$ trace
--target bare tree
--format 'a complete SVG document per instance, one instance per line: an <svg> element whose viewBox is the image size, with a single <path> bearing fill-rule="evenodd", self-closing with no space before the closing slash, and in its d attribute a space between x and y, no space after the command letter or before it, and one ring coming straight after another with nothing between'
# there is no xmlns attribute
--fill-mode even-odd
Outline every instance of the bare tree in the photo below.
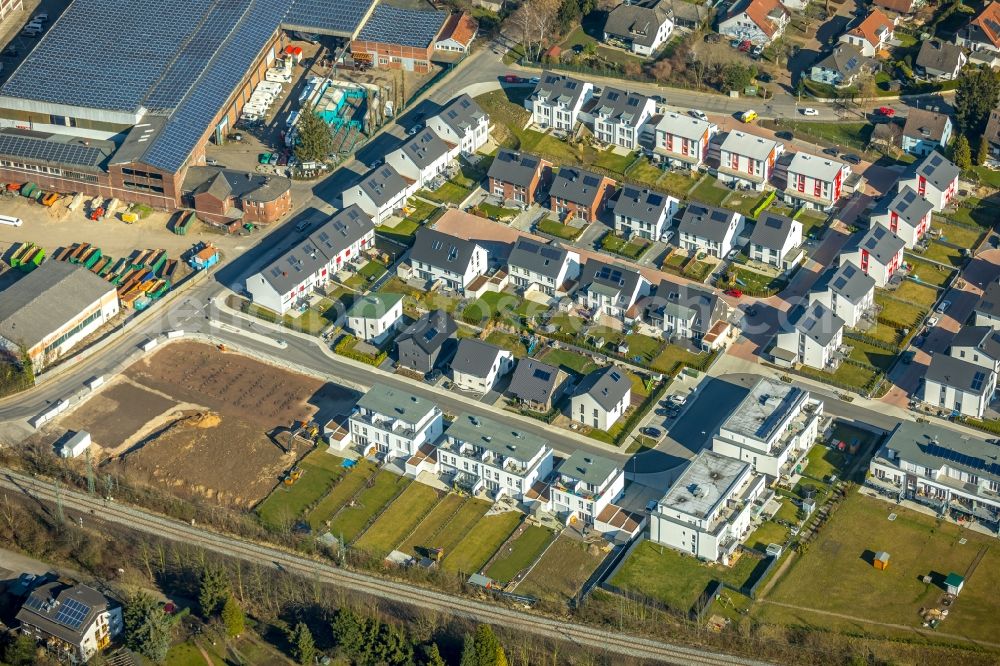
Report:
<svg viewBox="0 0 1000 666"><path fill-rule="evenodd" d="M507 19L504 24L504 32L524 47L526 55L536 60L540 58L541 50L547 39L552 33L556 23L559 4L557 0L525 0Z"/></svg>

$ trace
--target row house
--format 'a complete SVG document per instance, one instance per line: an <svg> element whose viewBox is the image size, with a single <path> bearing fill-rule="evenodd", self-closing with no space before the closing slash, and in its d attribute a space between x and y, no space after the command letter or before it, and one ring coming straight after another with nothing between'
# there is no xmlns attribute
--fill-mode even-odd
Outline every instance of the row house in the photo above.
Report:
<svg viewBox="0 0 1000 666"><path fill-rule="evenodd" d="M576 519L587 525L593 525L597 517L601 515L608 506L619 500L624 493L625 481L624 472L615 461L587 452L577 450L558 466L550 492L551 510L567 524Z"/></svg>
<svg viewBox="0 0 1000 666"><path fill-rule="evenodd" d="M744 188L762 191L772 176L777 158L783 151L783 145L772 140L734 129L726 136L720 147L720 163L718 175L721 182Z"/></svg>
<svg viewBox="0 0 1000 666"><path fill-rule="evenodd" d="M641 297L649 294L650 284L637 270L591 258L586 261L582 268L576 298L577 302L586 307L596 316L605 315L617 319L624 319L629 310L636 304Z"/></svg>
<svg viewBox="0 0 1000 666"><path fill-rule="evenodd" d="M500 149L487 173L489 193L504 200L513 202L523 207L527 207L535 202L539 189L543 187L551 177L551 164L536 156L507 149Z"/></svg>
<svg viewBox="0 0 1000 666"><path fill-rule="evenodd" d="M407 180L393 167L386 164L373 169L358 183L345 189L342 193L343 207L357 206L373 219L376 225L380 225L397 212L402 210L408 197L420 189L416 180Z"/></svg>
<svg viewBox="0 0 1000 666"><path fill-rule="evenodd" d="M671 196L645 188L629 185L625 185L620 192L613 208L614 218L614 228L617 233L624 236L643 238L649 240L658 240L671 223L679 208L679 200Z"/></svg>
<svg viewBox="0 0 1000 666"><path fill-rule="evenodd" d="M743 229L744 223L744 216L738 212L703 205L693 202L687 205L678 227L680 247L690 252L703 251L714 257L723 258L734 248L733 242Z"/></svg>
<svg viewBox="0 0 1000 666"><path fill-rule="evenodd" d="M839 161L802 152L797 152L792 157L787 168L787 180L784 195L785 202L795 207L804 206L804 207L827 212L832 209L843 193L844 183L851 174L851 168L846 164Z"/></svg>
<svg viewBox="0 0 1000 666"><path fill-rule="evenodd" d="M759 217L749 237L749 258L754 261L769 265L783 272L789 271L803 260L804 256L802 231L803 227L802 223L789 217L765 210Z"/></svg>
<svg viewBox="0 0 1000 666"><path fill-rule="evenodd" d="M949 352L950 356L971 362L1000 374L1000 332L988 326L965 325L951 341Z"/></svg>
<svg viewBox="0 0 1000 666"><path fill-rule="evenodd" d="M932 221L933 205L926 199L920 196L907 185L898 189L895 195L891 197L887 196L883 198L879 205L871 214L871 224L884 227L903 240L907 249L912 249L921 241L929 229Z"/></svg>
<svg viewBox="0 0 1000 666"><path fill-rule="evenodd" d="M460 152L470 154L476 152L489 141L490 118L468 94L462 94L443 107L439 112L427 120L426 126L447 143L458 146Z"/></svg>
<svg viewBox="0 0 1000 666"><path fill-rule="evenodd" d="M934 151L911 165L904 171L897 183L897 188L909 187L922 197L931 202L934 211L939 212L949 205L957 194L960 171L954 164L938 152Z"/></svg>
<svg viewBox="0 0 1000 666"><path fill-rule="evenodd" d="M974 307L974 326L989 326L1000 331L1000 284L995 280L988 284L985 289L982 296Z"/></svg>
<svg viewBox="0 0 1000 666"><path fill-rule="evenodd" d="M580 257L577 252L553 245L542 243L520 236L515 243L508 258L507 267L511 282L520 291L535 289L549 296L555 296L557 292L565 292L568 288L568 283L577 279L580 273Z"/></svg>
<svg viewBox="0 0 1000 666"><path fill-rule="evenodd" d="M775 362L781 365L791 366L797 363L821 370L826 369L834 364L836 353L842 344L845 321L821 302L813 302L790 318L788 329L778 333L772 353Z"/></svg>
<svg viewBox="0 0 1000 666"><path fill-rule="evenodd" d="M428 187L433 180L443 174L447 166L457 155L457 145L444 141L433 129L425 128L405 141L403 145L387 154L385 158L387 164L393 168L407 180L415 182L418 188Z"/></svg>
<svg viewBox="0 0 1000 666"><path fill-rule="evenodd" d="M664 279L657 287L654 294L644 302L644 315L649 324L659 329L666 340L685 339L700 347L704 339L712 331L727 321L730 314L729 306L714 290L695 284L678 284Z"/></svg>
<svg viewBox="0 0 1000 666"><path fill-rule="evenodd" d="M485 248L473 241L459 238L424 226L416 233L414 244L410 251L410 261L412 269L416 276L428 283L442 281L446 288L463 293L475 278L486 273L488 268L488 258Z"/></svg>
<svg viewBox="0 0 1000 666"><path fill-rule="evenodd" d="M656 111L656 102L651 98L637 93L624 91L608 86L596 100L592 99L584 108L580 119L592 125L595 138L604 144L623 148L631 151L638 150L641 131Z"/></svg>
<svg viewBox="0 0 1000 666"><path fill-rule="evenodd" d="M572 132L579 118L583 105L593 96L593 83L578 80L565 75L543 72L533 91L525 100L525 108L532 114L532 124L542 128L551 128L567 132Z"/></svg>
<svg viewBox="0 0 1000 666"><path fill-rule="evenodd" d="M875 280L876 286L885 287L896 273L903 265L905 242L898 236L881 225L873 225L863 238L856 249L841 253L841 262L850 262L860 267L861 271Z"/></svg>
<svg viewBox="0 0 1000 666"><path fill-rule="evenodd" d="M871 313L874 307L875 280L860 269L852 260L841 260L839 267L830 267L814 285L809 295L809 303L820 302L843 320L848 328L857 327L861 320L867 313Z"/></svg>
<svg viewBox="0 0 1000 666"><path fill-rule="evenodd" d="M991 368L969 360L938 352L932 358L923 378L923 383L920 389L920 399L924 403L958 415L979 419L983 419L993 399L997 381L997 373Z"/></svg>
<svg viewBox="0 0 1000 666"><path fill-rule="evenodd" d="M558 215L560 220L565 222L574 217L580 218L588 224L597 221L599 215L605 208L616 187L615 181L607 177L574 167L564 166L559 169L550 188L550 209Z"/></svg>
<svg viewBox="0 0 1000 666"><path fill-rule="evenodd" d="M374 452L381 453L389 459L408 458L416 453L425 444L432 444L438 440L444 428L443 413L437 405L426 399L383 384L375 384L361 397L349 418L350 440L364 456Z"/></svg>
<svg viewBox="0 0 1000 666"><path fill-rule="evenodd" d="M655 125L654 156L671 167L678 167L698 170L707 158L711 140L718 130L717 124L668 110Z"/></svg>

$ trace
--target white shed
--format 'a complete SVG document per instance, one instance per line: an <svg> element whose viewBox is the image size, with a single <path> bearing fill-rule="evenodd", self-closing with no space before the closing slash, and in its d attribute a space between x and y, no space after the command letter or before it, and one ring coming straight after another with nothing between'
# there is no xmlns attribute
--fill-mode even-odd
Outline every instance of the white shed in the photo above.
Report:
<svg viewBox="0 0 1000 666"><path fill-rule="evenodd" d="M92 442L90 433L86 431L76 431L67 441L63 443L60 451L60 455L65 458L74 458L78 456L88 449Z"/></svg>

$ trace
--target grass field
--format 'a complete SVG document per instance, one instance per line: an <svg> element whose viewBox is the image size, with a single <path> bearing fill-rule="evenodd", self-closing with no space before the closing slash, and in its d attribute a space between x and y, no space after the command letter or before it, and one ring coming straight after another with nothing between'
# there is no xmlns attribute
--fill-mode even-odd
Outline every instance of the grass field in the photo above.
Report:
<svg viewBox="0 0 1000 666"><path fill-rule="evenodd" d="M857 618L920 627L919 608L935 605L943 592L939 582L952 571L964 576L982 546L989 546L989 551L970 577L940 630L986 640L995 640L1000 626L996 613L996 590L1000 582L1000 552L994 539L889 503L854 493L848 496L804 555L796 559L770 594L770 598L797 606L846 614ZM871 563L872 553L885 549L891 556L889 567L883 571L875 570ZM804 612L795 614L798 619L826 628L830 617ZM921 578L929 574L934 582L925 585ZM897 514L895 521L886 520L890 512ZM877 632L879 627L860 625Z"/></svg>
<svg viewBox="0 0 1000 666"><path fill-rule="evenodd" d="M407 537L425 515L432 511L439 500L439 491L422 483L411 483L400 495L358 539L355 546L374 555L385 556Z"/></svg>
<svg viewBox="0 0 1000 666"><path fill-rule="evenodd" d="M606 554L594 546L589 546L567 535L561 535L527 576L516 588L516 592L558 601L567 601L573 598L603 560Z"/></svg>
<svg viewBox="0 0 1000 666"><path fill-rule="evenodd" d="M450 203L459 204L463 201L470 195L472 190L461 185L453 181L446 181L442 186L433 192L423 190L417 195L429 200L442 203Z"/></svg>
<svg viewBox="0 0 1000 666"><path fill-rule="evenodd" d="M892 295L901 300L919 305L929 309L934 304L937 299L938 294L937 290L929 286L919 284L910 280L904 280L897 289L892 292Z"/></svg>
<svg viewBox="0 0 1000 666"><path fill-rule="evenodd" d="M345 542L351 542L364 530L370 520L410 484L411 480L388 471L382 470L377 473L371 485L366 487L355 496L353 505L345 506L333 516L330 526L330 532L334 535L343 538Z"/></svg>
<svg viewBox="0 0 1000 666"><path fill-rule="evenodd" d="M942 234L939 240L946 240L961 247L972 249L976 246L983 235L984 231L980 229L971 229L967 227L949 223L942 219L935 218L932 224L932 229L938 229Z"/></svg>
<svg viewBox="0 0 1000 666"><path fill-rule="evenodd" d="M547 363L569 371L584 375L588 374L599 367L590 358L574 351L563 349L550 349L538 359Z"/></svg>
<svg viewBox="0 0 1000 666"><path fill-rule="evenodd" d="M992 227L995 222L1000 211L1000 206L995 202L985 201L972 197L968 197L962 203L963 205L956 209L955 213L951 213L946 217L962 223L983 227L985 229Z"/></svg>
<svg viewBox="0 0 1000 666"><path fill-rule="evenodd" d="M852 347L850 358L876 367L884 371L888 369L895 359L896 355L889 351L868 343L851 338L845 338L844 343Z"/></svg>
<svg viewBox="0 0 1000 666"><path fill-rule="evenodd" d="M920 306L913 303L903 301L896 298L890 297L883 293L877 293L875 297L875 302L883 308L879 316L893 322L895 322L911 328L916 325L927 312L929 308Z"/></svg>
<svg viewBox="0 0 1000 666"><path fill-rule="evenodd" d="M905 257L906 262L910 264L912 268L910 276L918 278L921 282L940 287L946 284L949 279L953 275L954 271L919 259L916 255L906 254Z"/></svg>
<svg viewBox="0 0 1000 666"><path fill-rule="evenodd" d="M961 250L946 245L932 240L928 245L927 250L919 255L929 260L938 262L938 263L957 268L961 266L963 262L962 254Z"/></svg>
<svg viewBox="0 0 1000 666"><path fill-rule="evenodd" d="M532 525L525 527L524 531L513 541L507 552L500 555L486 571L486 575L495 580L505 583L510 581L517 574L531 565L554 538L555 534L547 528Z"/></svg>
<svg viewBox="0 0 1000 666"><path fill-rule="evenodd" d="M324 526L326 521L330 519L336 511L354 495L358 492L374 471L374 466L366 460L359 460L357 464L347 472L326 496L322 498L312 511L308 515L307 519L311 527L315 530Z"/></svg>
<svg viewBox="0 0 1000 666"><path fill-rule="evenodd" d="M262 522L271 527L287 526L305 510L307 506L320 499L346 471L341 465L344 459L326 453L326 448L319 448L307 455L300 464L303 474L293 486L278 486L257 508L257 512Z"/></svg>
<svg viewBox="0 0 1000 666"><path fill-rule="evenodd" d="M745 542L746 546L753 548L762 552L766 552L767 546L773 543L783 546L788 538L789 533L787 528L775 522L769 520L764 522L752 532Z"/></svg>
<svg viewBox="0 0 1000 666"><path fill-rule="evenodd" d="M584 228L571 226L548 218L545 218L536 223L536 229L541 232L566 240L574 240L582 233Z"/></svg>
<svg viewBox="0 0 1000 666"><path fill-rule="evenodd" d="M798 368L798 372L822 380L831 380L845 384L860 392L873 380L877 372L874 368L870 369L864 368L848 363L843 363L832 373L824 370L820 370L804 365Z"/></svg>
<svg viewBox="0 0 1000 666"><path fill-rule="evenodd" d="M602 237L601 244L602 249L608 252L629 258L636 259L643 254L650 244L648 240L637 238L630 240L626 240L618 236L613 232L608 232Z"/></svg>
<svg viewBox="0 0 1000 666"><path fill-rule="evenodd" d="M422 521L414 532L399 549L404 552L418 554L418 549L443 548L446 557L456 545L484 515L490 506L487 502L473 499L465 499L456 495L449 495Z"/></svg>
<svg viewBox="0 0 1000 666"><path fill-rule="evenodd" d="M791 129L797 138L806 139L812 138L818 139L825 144L833 144L843 148L866 149L873 125L866 123L857 122L853 123L823 123L812 121L804 121L784 120L781 124L782 129Z"/></svg>
<svg viewBox="0 0 1000 666"><path fill-rule="evenodd" d="M691 191L689 196L692 200L715 206L720 206L722 201L733 191L718 184L717 180L709 176L705 176L703 180Z"/></svg>
<svg viewBox="0 0 1000 666"><path fill-rule="evenodd" d="M809 452L807 456L809 462L802 474L821 480L825 480L831 475L842 477L843 472L846 467L847 459L844 453L823 444L816 444Z"/></svg>
<svg viewBox="0 0 1000 666"><path fill-rule="evenodd" d="M505 512L500 514L481 518L472 528L461 533L464 537L450 551L446 550L442 566L445 570L470 574L478 572L511 534L523 518L523 514L516 512Z"/></svg>

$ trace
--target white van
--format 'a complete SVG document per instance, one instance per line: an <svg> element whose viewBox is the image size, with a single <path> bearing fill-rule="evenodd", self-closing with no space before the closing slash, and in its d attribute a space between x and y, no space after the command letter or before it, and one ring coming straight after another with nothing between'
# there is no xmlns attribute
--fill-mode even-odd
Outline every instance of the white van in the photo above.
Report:
<svg viewBox="0 0 1000 666"><path fill-rule="evenodd" d="M22 226L23 220L17 217L8 216L0 215L0 225L5 225L9 226L18 227Z"/></svg>

